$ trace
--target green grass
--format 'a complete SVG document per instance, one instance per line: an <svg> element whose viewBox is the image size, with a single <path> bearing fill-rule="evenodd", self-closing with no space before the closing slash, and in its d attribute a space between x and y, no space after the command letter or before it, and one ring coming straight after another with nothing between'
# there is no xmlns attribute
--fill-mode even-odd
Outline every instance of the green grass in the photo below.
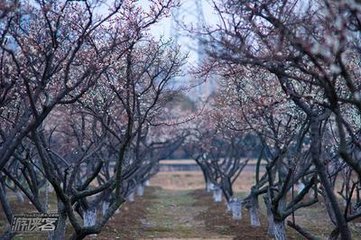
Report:
<svg viewBox="0 0 361 240"><path fill-rule="evenodd" d="M144 232L146 237L152 238L153 237L180 237L187 238L196 237L198 229L194 227L193 222L194 224L193 214L197 213L197 209L194 213L191 208L193 208L192 205L196 200L192 196L190 191L166 191L158 188L151 194L155 197L150 198L149 206L147 206L147 213L146 218L150 226L147 227Z"/></svg>

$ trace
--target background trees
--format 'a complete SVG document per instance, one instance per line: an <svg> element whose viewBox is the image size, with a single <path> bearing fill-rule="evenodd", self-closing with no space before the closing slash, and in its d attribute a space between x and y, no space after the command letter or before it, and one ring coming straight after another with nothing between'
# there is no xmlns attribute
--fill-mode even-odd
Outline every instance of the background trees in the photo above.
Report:
<svg viewBox="0 0 361 240"><path fill-rule="evenodd" d="M48 212L49 183L55 192L60 216L56 232L50 238L64 240L66 221L69 220L74 230L73 239L81 239L90 234L97 233L136 187L143 184L154 172L154 168L160 155L159 150L152 149L152 136L158 128L150 125L157 119L165 105L165 101L172 93L168 83L177 75L184 59L180 52L167 41L155 41L148 33L149 27L165 15L174 4L170 1L150 1L148 10L140 8L135 1L115 1L108 5L100 1L35 1L34 3L20 2L14 12L3 13L1 51L1 125L0 166L3 175L2 182L1 202L10 223L12 218L11 206L6 197L6 188L22 191L40 212Z"/></svg>
<svg viewBox="0 0 361 240"><path fill-rule="evenodd" d="M240 126L234 130L244 129L241 119L259 136L264 148L262 158L269 158L265 177L267 183L258 180L259 192L267 192L266 199L275 223L285 219L289 208L295 211L298 207L305 206L319 200L316 194L321 194L328 208L330 217L336 226L330 236L334 237L341 233L341 239L351 239L347 224L349 218L337 201L334 184L335 176L340 169L351 169L358 174L359 158L355 154L359 149L345 146L355 146L360 124L359 119L358 94L360 90L358 60L354 61L355 57L359 55L359 4L355 2L313 1L217 1L214 6L220 18L220 24L206 29L206 36L203 41L212 46L209 50L209 63L203 67L208 71L213 68L220 72L225 82L233 86L232 90L225 88L225 98L231 99L227 102L243 114L234 125ZM293 195L289 206L285 206L286 194L301 177L307 187L296 196ZM315 192L315 199L307 203L296 204L312 187ZM275 229L276 239L283 239L281 229ZM320 190L316 183L320 181Z"/></svg>

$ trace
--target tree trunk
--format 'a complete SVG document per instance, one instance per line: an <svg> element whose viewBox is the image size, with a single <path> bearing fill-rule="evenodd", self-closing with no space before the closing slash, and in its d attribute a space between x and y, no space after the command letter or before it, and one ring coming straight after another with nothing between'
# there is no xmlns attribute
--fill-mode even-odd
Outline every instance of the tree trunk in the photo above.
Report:
<svg viewBox="0 0 361 240"><path fill-rule="evenodd" d="M277 240L285 240L286 236L284 220L281 215L282 210L285 209L286 201L286 195L282 194L276 203L272 201L271 192L270 186L269 185L268 190L266 196L264 196L264 200L267 210L268 230L268 234L269 236L274 238ZM285 174L279 170L279 175L283 175ZM279 176L280 180L281 182L282 180L281 176ZM278 204L275 207L274 204ZM281 187L283 186L278 186ZM280 194L282 193L277 193ZM277 198L279 197L278 195Z"/></svg>
<svg viewBox="0 0 361 240"><path fill-rule="evenodd" d="M242 207L241 200L236 198L230 201L230 205L232 213L232 219L237 220L241 220L242 216Z"/></svg>
<svg viewBox="0 0 361 240"><path fill-rule="evenodd" d="M285 227L284 221L280 221L274 220L274 238L277 240L286 240L286 236Z"/></svg>
<svg viewBox="0 0 361 240"><path fill-rule="evenodd" d="M220 188L218 187L216 187L213 191L213 196L214 202L222 202L222 192Z"/></svg>
<svg viewBox="0 0 361 240"><path fill-rule="evenodd" d="M104 216L106 212L109 207L109 204L111 204L107 201L103 201L102 206L102 215Z"/></svg>
<svg viewBox="0 0 361 240"><path fill-rule="evenodd" d="M249 211L250 217L251 226L256 227L257 227L261 226L259 217L258 208L258 197L252 195L251 199L250 200L250 207Z"/></svg>
<svg viewBox="0 0 361 240"><path fill-rule="evenodd" d="M144 183L144 186L149 186L150 185L150 181L148 180L147 179Z"/></svg>
<svg viewBox="0 0 361 240"><path fill-rule="evenodd" d="M214 184L212 182L208 181L207 180L206 187L206 191L209 192L213 191L214 187Z"/></svg>
<svg viewBox="0 0 361 240"><path fill-rule="evenodd" d="M332 207L332 205L329 199L326 195L327 194L323 192L322 195L324 199L325 203L325 206L330 219L335 226L337 225L336 219L334 211Z"/></svg>
<svg viewBox="0 0 361 240"><path fill-rule="evenodd" d="M0 237L0 239L5 240L11 240L16 234L15 232L11 231L11 227L13 215L13 213L7 197L6 198L6 193L4 188L4 184L0 184L0 201L3 211L4 212L7 219L8 224L5 224L9 226L8 227ZM5 227L6 226L2 226L4 230Z"/></svg>
<svg viewBox="0 0 361 240"><path fill-rule="evenodd" d="M134 202L134 191L130 193L127 197L127 201L130 202Z"/></svg>
<svg viewBox="0 0 361 240"><path fill-rule="evenodd" d="M84 210L83 219L84 225L83 223L84 227L90 227L95 225L97 217L96 213L96 211L97 213L96 208L92 208Z"/></svg>
<svg viewBox="0 0 361 240"><path fill-rule="evenodd" d="M338 228L335 228L331 233L328 239L329 240L337 240L339 236L339 232Z"/></svg>
<svg viewBox="0 0 361 240"><path fill-rule="evenodd" d="M138 196L143 196L144 194L144 185L143 184L139 184L138 186L137 184L137 188L136 191Z"/></svg>
<svg viewBox="0 0 361 240"><path fill-rule="evenodd" d="M8 222L11 226L11 222L13 217L13 213L9 202L8 199L5 194L5 188L4 190L2 186L0 186L0 201L2 208L3 212L4 212Z"/></svg>
<svg viewBox="0 0 361 240"><path fill-rule="evenodd" d="M45 187L45 197L44 201L45 209L44 207L45 211L46 212L48 213L49 201L49 189L50 183L47 181L46 180Z"/></svg>
<svg viewBox="0 0 361 240"><path fill-rule="evenodd" d="M62 202L58 201L58 206L59 218L57 222L57 225L54 231L50 233L49 234L48 239L51 240L61 240L65 239L66 225L67 215L65 209L65 208Z"/></svg>
<svg viewBox="0 0 361 240"><path fill-rule="evenodd" d="M320 176L320 180L325 191L325 196L328 200L334 213L337 227L340 231L341 239L344 240L351 240L351 234L348 225L338 204L337 199L334 193L323 163L320 161L321 152L320 125L320 121L313 119L311 123L311 155L319 176Z"/></svg>
<svg viewBox="0 0 361 240"><path fill-rule="evenodd" d="M267 210L267 215L268 227L267 234L271 237L275 237L275 226L274 219L272 211L271 201L268 196L264 196L264 200Z"/></svg>

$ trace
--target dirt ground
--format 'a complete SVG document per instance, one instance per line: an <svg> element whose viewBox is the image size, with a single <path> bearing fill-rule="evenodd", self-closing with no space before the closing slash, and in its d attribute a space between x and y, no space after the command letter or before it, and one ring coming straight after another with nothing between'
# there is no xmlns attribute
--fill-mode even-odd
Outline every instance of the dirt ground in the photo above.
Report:
<svg viewBox="0 0 361 240"><path fill-rule="evenodd" d="M248 220L245 218L240 221L233 221L229 215L225 212L226 208L224 203L215 204L212 199L210 194L202 190L166 190L159 187L149 187L146 191L145 195L142 199L138 198L134 203L128 204L127 209L127 213L128 217L122 219L117 216L107 225L107 230L97 236L96 239L140 239L144 240L153 239L194 239L215 239L219 240L242 239L269 239L266 235L266 228L262 227L257 229L250 227ZM146 211L143 216L139 213ZM133 220L138 219L138 221Z"/></svg>
<svg viewBox="0 0 361 240"><path fill-rule="evenodd" d="M147 188L144 197L138 197L134 203L128 204L126 209L128 217L124 216L123 220L130 217L131 222L122 222L120 225L115 222L110 222L108 227L118 229L119 239L141 239L145 240L152 239L217 239L221 240L232 239L245 240L262 239L272 239L267 236L265 212L265 207L260 200L261 222L261 227L255 228L250 226L247 210L243 210L241 222L232 220L230 215L226 213L226 208L225 203L214 203L211 194L205 191L203 178L201 172L160 172L150 180L150 188ZM308 208L299 210L295 216L296 222L312 233L317 235L321 239L327 239L327 235L332 229L332 225L329 221L323 204L320 203ZM254 177L252 171L244 171L235 184L236 195L243 197L245 196L254 182ZM361 239L361 229L359 223L350 223L350 227L353 233L354 239ZM292 229L287 227L287 235L288 239L305 239ZM110 239L109 236L103 237L103 233L96 237L102 239ZM136 218L140 220L136 223L132 222ZM119 226L127 226L123 228L119 228Z"/></svg>
<svg viewBox="0 0 361 240"><path fill-rule="evenodd" d="M211 194L205 191L203 178L201 172L160 172L151 179L150 186L146 188L145 195L141 197L137 196L134 202L128 202L123 205L120 210L108 223L100 234L87 237L88 240L95 239L105 240L110 239L134 240L164 239L186 239L190 240L203 239L216 239L220 240L237 239L241 240L269 239L266 232L265 207L260 200L261 222L261 227L255 228L251 227L247 210L242 211L242 220L238 221L232 220L230 215L226 213L225 202L219 203L214 203ZM295 216L297 223L318 236L321 239L327 239L327 235L332 229L332 225L327 219L327 214L323 205L320 203L308 208L299 210ZM254 177L252 171L244 171L235 184L235 191L237 196L244 197L254 182ZM14 239L38 240L47 239L47 234L21 234ZM354 239L361 239L361 227L359 223L350 223ZM305 239L292 229L287 228L287 239ZM26 212L33 207L29 204L21 205L14 204L16 212ZM4 229L4 215L0 210L0 230Z"/></svg>
<svg viewBox="0 0 361 240"><path fill-rule="evenodd" d="M117 216L108 224L107 230L97 236L96 239L140 239L144 240L153 239L186 239L190 240L201 239L216 239L220 240L237 239L251 240L256 239L271 239L267 236L266 221L263 215L262 220L262 226L258 228L254 228L250 226L247 210L242 213L243 217L241 221L234 221L229 214L226 213L226 207L225 202L219 203L214 203L211 194L204 191L204 184L202 176L200 172L161 172L152 178L150 187L147 188L144 196L136 198L135 202L126 204L123 210L127 214ZM237 190L246 190L252 180L250 175L237 183ZM299 235L292 230L288 231L288 239L303 239ZM239 195L245 195L240 192Z"/></svg>

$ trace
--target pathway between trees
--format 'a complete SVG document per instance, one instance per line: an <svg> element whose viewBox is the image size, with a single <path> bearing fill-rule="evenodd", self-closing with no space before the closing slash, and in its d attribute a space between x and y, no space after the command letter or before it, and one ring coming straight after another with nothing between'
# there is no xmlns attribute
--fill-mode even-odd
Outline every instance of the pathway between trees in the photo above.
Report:
<svg viewBox="0 0 361 240"><path fill-rule="evenodd" d="M262 227L258 228L252 228L249 223L247 211L244 211L242 220L237 222L231 219L230 215L226 213L226 207L224 203L214 204L211 194L201 189L195 190L186 190L182 189L172 190L154 186L146 188L144 196L136 197L135 201L131 203L127 202L109 223L104 231L95 238L98 239L140 239L144 240L153 239L217 239L221 240L236 239L248 240L249 239L268 239L265 227L266 225L264 217L262 220Z"/></svg>
<svg viewBox="0 0 361 240"><path fill-rule="evenodd" d="M142 219L142 223L144 226L145 239L152 239L157 238L164 239L168 238L171 239L178 238L185 239L189 238L194 239L200 238L201 239L231 239L235 238L232 236L210 232L207 228L205 219L202 219L201 214L205 212L208 207L197 204L196 196L194 191L176 191L166 190L159 188L155 188L151 194L153 197L149 199L149 205L146 207L147 213L144 219ZM224 226L218 226L221 228Z"/></svg>
<svg viewBox="0 0 361 240"><path fill-rule="evenodd" d="M205 192L203 178L200 172L160 172L151 179L151 187L146 187L144 196L140 197L138 195L133 203L127 202L105 227L104 231L95 237L98 239L104 240L113 239L120 239L124 240L133 239L138 240L161 239L216 239L261 240L270 239L267 234L267 226L265 214L265 208L260 199L261 223L261 227L255 228L250 226L249 217L247 210L243 209L242 214L243 216L241 221L236 221L232 220L230 215L226 213L226 207L224 202L218 204L213 202L212 194ZM321 239L327 239L328 236L324 235L325 227L329 227L330 223L324 221L324 217L327 213L322 206L314 206L301 211L295 216L298 223L304 226L312 232L318 234ZM253 177L249 172L244 172L242 177L236 185L237 196L243 197L251 186ZM287 228L287 239L305 239L297 234L294 230Z"/></svg>

